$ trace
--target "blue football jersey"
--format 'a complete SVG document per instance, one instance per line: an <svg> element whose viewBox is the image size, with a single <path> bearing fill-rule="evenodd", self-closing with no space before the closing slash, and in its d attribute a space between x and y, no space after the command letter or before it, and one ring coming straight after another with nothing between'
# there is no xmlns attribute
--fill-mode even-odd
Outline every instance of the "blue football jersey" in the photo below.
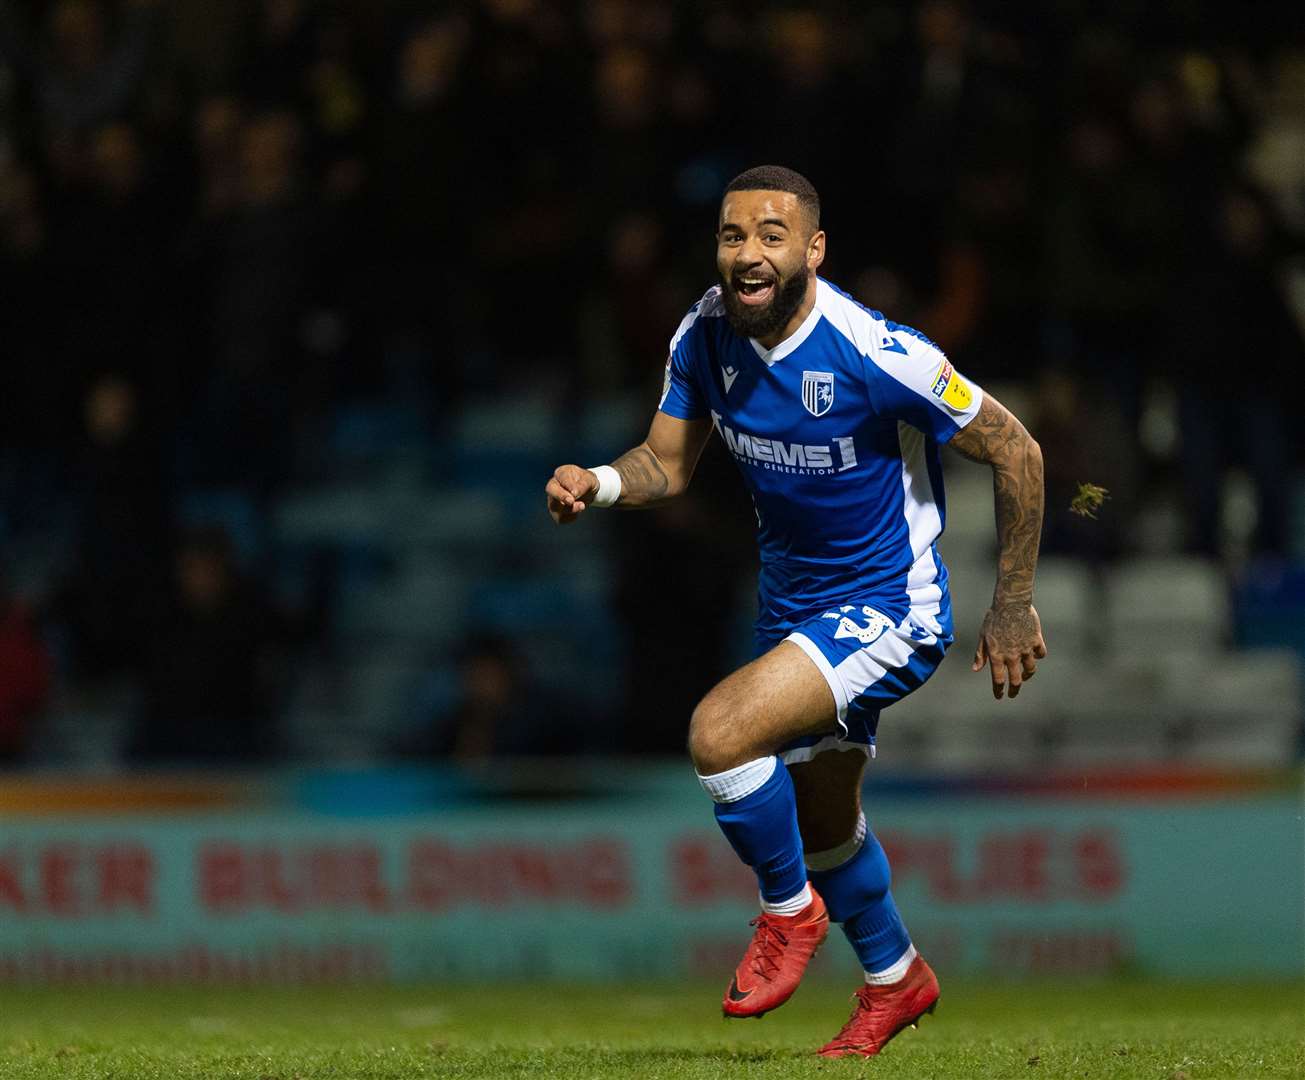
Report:
<svg viewBox="0 0 1305 1080"><path fill-rule="evenodd" d="M797 331L771 351L735 332L726 318L720 287L713 287L686 315L672 340L660 410L679 419L710 418L750 489L756 510L761 563L758 633L764 636L782 635L811 614L857 598L901 620L912 609L937 614L947 588L947 573L935 546L946 521L939 448L978 413L983 392L955 371L941 350L916 330L891 322L820 278L815 307Z"/></svg>

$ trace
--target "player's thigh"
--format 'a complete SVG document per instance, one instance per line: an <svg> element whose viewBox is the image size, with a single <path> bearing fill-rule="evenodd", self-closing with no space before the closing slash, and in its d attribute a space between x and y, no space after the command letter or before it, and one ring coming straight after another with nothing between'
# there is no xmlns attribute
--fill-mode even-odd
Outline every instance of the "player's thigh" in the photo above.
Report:
<svg viewBox="0 0 1305 1080"><path fill-rule="evenodd" d="M867 756L862 748L848 743L848 748L824 751L808 761L788 765L795 790L799 824L804 848L808 853L828 851L846 842L855 832L860 809L860 793Z"/></svg>
<svg viewBox="0 0 1305 1080"><path fill-rule="evenodd" d="M836 703L825 677L803 650L789 642L783 642L726 678L706 695L694 712L690 726L689 749L700 774L723 771L774 751L793 738L833 730L836 722Z"/></svg>

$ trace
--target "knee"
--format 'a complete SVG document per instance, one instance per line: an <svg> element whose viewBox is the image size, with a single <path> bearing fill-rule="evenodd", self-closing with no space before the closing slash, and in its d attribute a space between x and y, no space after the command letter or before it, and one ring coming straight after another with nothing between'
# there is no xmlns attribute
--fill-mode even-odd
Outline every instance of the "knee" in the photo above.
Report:
<svg viewBox="0 0 1305 1080"><path fill-rule="evenodd" d="M689 727L688 749L696 771L705 776L723 772L763 755L764 751L756 747L748 737L746 717L739 715L719 693L711 692L699 703L692 715Z"/></svg>

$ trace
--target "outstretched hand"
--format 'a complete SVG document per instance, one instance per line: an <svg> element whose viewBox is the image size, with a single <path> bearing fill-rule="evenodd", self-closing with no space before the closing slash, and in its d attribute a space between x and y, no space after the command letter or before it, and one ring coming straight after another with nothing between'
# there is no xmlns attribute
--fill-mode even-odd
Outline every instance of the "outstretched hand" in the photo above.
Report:
<svg viewBox="0 0 1305 1080"><path fill-rule="evenodd" d="M996 604L988 610L984 617L972 666L973 671L980 672L986 663L990 668L994 698L1001 699L1007 690L1010 698L1017 696L1022 683L1035 675L1038 661L1046 657L1047 651L1036 609L1030 604Z"/></svg>
<svg viewBox="0 0 1305 1080"><path fill-rule="evenodd" d="M547 508L554 521L559 524L568 524L574 521L589 505L599 486L598 477L591 471L576 465L564 465L557 468L546 486Z"/></svg>

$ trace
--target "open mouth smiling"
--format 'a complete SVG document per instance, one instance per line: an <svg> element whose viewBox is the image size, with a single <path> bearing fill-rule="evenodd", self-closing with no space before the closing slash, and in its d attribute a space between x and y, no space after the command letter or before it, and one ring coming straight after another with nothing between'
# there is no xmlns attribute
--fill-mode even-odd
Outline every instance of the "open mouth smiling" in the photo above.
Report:
<svg viewBox="0 0 1305 1080"><path fill-rule="evenodd" d="M750 306L760 306L769 302L775 292L776 278L755 272L748 272L741 275L736 275L731 279L735 293L741 302Z"/></svg>

